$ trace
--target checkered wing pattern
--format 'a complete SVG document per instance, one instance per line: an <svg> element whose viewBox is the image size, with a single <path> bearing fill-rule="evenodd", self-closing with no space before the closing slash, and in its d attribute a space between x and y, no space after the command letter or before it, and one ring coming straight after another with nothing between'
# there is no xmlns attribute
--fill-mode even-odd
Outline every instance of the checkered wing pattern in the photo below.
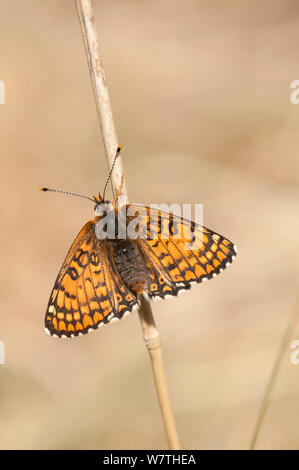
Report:
<svg viewBox="0 0 299 470"><path fill-rule="evenodd" d="M62 337L72 337L90 332L99 327L121 318L137 305L137 299L124 284L109 255L109 243L104 240L97 240L94 229L95 223L91 221L85 225L76 238L64 262L56 280L49 301L45 318L46 331L53 336Z"/></svg>
<svg viewBox="0 0 299 470"><path fill-rule="evenodd" d="M176 296L180 290L189 290L192 284L203 282L216 276L232 263L237 253L237 248L233 243L221 235L211 230L175 215L148 207L128 205L131 214L135 212L138 216L141 225L146 227L146 239L138 239L137 243L142 256L147 259L148 273L148 280L146 292L150 298L164 298L168 296Z"/></svg>

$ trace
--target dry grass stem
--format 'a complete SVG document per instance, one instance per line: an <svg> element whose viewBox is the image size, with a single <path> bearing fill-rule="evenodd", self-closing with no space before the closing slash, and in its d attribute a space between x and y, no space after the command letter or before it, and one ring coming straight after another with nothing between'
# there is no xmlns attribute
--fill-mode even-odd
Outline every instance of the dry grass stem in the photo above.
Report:
<svg viewBox="0 0 299 470"><path fill-rule="evenodd" d="M141 304L139 310L139 314L144 340L147 346L150 356L154 376L155 384L159 402L164 424L168 442L169 448L173 450L178 450L180 447L174 419L168 393L162 358L161 339L158 331L156 327L150 304L142 295L140 299Z"/></svg>
<svg viewBox="0 0 299 470"><path fill-rule="evenodd" d="M76 0L76 4L81 27L87 58L92 83L101 127L102 136L106 153L109 169L112 165L118 144L106 80L104 71L103 62L98 40L93 12L90 0ZM150 303L141 295L140 300L139 316L145 342L148 349L152 365L153 374L161 411L166 431L169 447L171 449L180 449L174 420L167 389L162 358L161 341L160 336L155 324ZM115 168L111 179L114 195L120 186L123 171L121 158L119 157L116 162ZM128 201L127 191L124 184L122 193L118 203L121 205Z"/></svg>
<svg viewBox="0 0 299 470"><path fill-rule="evenodd" d="M257 419L254 430L250 445L250 450L254 450L258 439L260 434L261 428L265 418L267 411L269 407L273 391L281 366L284 355L290 344L292 333L296 326L298 320L299 302L298 296L297 298L294 309L293 309L289 318L287 326L284 334L281 340L280 346L266 387L263 399L260 406Z"/></svg>

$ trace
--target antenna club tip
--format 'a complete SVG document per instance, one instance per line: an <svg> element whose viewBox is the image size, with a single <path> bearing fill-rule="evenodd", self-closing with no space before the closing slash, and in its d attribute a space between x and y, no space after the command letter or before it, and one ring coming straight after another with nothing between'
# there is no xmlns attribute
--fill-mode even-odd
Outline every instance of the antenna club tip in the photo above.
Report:
<svg viewBox="0 0 299 470"><path fill-rule="evenodd" d="M121 150L122 149L122 145L119 145L117 148L117 152L118 154Z"/></svg>
<svg viewBox="0 0 299 470"><path fill-rule="evenodd" d="M42 187L38 188L42 191L48 191L48 188Z"/></svg>

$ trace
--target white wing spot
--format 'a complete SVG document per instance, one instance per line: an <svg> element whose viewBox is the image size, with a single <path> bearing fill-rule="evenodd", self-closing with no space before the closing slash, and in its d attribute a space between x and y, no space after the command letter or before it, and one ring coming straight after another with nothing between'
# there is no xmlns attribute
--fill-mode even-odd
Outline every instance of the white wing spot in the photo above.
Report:
<svg viewBox="0 0 299 470"><path fill-rule="evenodd" d="M115 317L111 319L110 322L110 323L119 321L119 318L117 317Z"/></svg>
<svg viewBox="0 0 299 470"><path fill-rule="evenodd" d="M158 301L162 299L160 296L154 296L150 297L150 301L151 300L155 302Z"/></svg>

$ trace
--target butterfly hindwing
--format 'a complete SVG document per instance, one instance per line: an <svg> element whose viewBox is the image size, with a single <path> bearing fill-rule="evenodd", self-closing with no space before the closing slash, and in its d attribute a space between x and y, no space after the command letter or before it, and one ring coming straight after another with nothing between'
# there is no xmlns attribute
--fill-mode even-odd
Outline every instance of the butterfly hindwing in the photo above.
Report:
<svg viewBox="0 0 299 470"><path fill-rule="evenodd" d="M160 299L164 299L170 296L177 296L182 286L176 284L171 278L169 274L163 265L157 262L148 249L147 240L136 240L136 249L139 251L141 259L145 260L144 261L144 265L146 274L146 283L145 287L144 292L149 298L153 300ZM185 289L189 289L191 287L184 285Z"/></svg>
<svg viewBox="0 0 299 470"><path fill-rule="evenodd" d="M125 313L131 311L137 304L137 299L124 284L109 258L109 243L105 240L98 240L95 235L94 222L90 221L85 225L76 238L66 258L55 282L50 298L45 319L45 325L47 333L60 337L70 337L84 334L112 321L122 318Z"/></svg>

